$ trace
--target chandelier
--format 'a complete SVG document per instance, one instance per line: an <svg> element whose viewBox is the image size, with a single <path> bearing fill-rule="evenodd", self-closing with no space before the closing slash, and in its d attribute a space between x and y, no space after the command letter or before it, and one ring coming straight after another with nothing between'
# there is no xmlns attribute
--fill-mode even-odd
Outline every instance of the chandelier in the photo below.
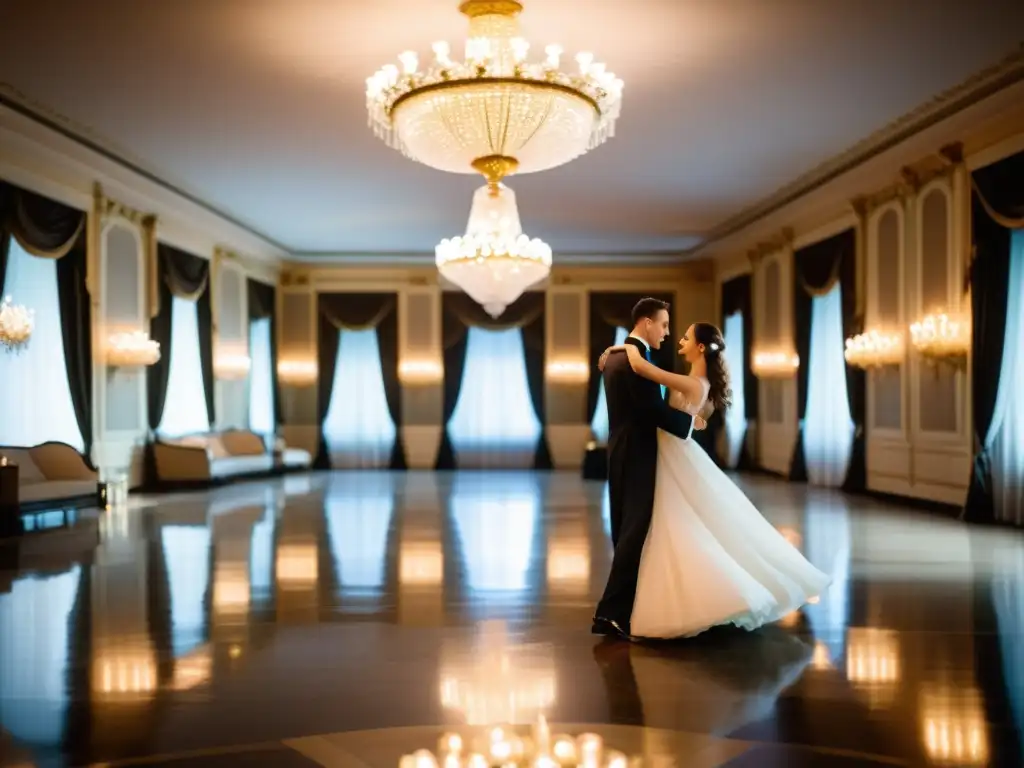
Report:
<svg viewBox="0 0 1024 768"><path fill-rule="evenodd" d="M518 17L523 5L516 0L465 0L458 8L470 20L463 61L453 60L448 42L433 43L434 62L422 69L416 52L408 51L398 56L400 67L389 63L367 80L367 103L370 125L381 139L410 158L435 169L455 173L482 172L496 160L513 171L524 173L543 171L569 162L611 138L620 111L623 82L586 52L576 55L577 72L562 70L560 46L547 45L543 62L528 62L530 44L520 35Z"/></svg>
<svg viewBox="0 0 1024 768"><path fill-rule="evenodd" d="M844 356L848 364L854 367L864 369L899 365L903 360L904 356L903 333L886 333L876 330L872 330L846 339Z"/></svg>
<svg viewBox="0 0 1024 768"><path fill-rule="evenodd" d="M910 329L913 346L924 357L932 362L945 361L957 367L965 365L971 343L971 323L965 319L959 319L946 313L928 314L918 322L911 325Z"/></svg>
<svg viewBox="0 0 1024 768"><path fill-rule="evenodd" d="M114 368L139 368L153 365L161 359L161 350L159 342L150 339L147 333L140 331L114 333L108 338L105 352L107 366Z"/></svg>
<svg viewBox="0 0 1024 768"><path fill-rule="evenodd" d="M21 305L13 305L9 295L0 302L0 345L6 350L12 352L19 352L27 346L32 334L34 326L34 312Z"/></svg>
<svg viewBox="0 0 1024 768"><path fill-rule="evenodd" d="M464 291L493 317L497 317L526 290L548 276L552 261L551 248L543 241L523 234L514 191L492 177L488 184L475 191L465 236L442 240L435 248L437 269L441 275Z"/></svg>

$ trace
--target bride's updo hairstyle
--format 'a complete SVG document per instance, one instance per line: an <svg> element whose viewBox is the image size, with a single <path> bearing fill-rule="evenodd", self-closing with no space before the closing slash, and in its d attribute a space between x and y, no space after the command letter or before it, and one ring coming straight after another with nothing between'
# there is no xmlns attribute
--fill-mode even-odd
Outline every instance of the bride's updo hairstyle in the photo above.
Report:
<svg viewBox="0 0 1024 768"><path fill-rule="evenodd" d="M703 354L706 362L707 375L710 385L708 398L717 412L724 412L732 403L732 394L729 369L724 355L725 347L724 339L720 330L712 324L698 322L693 324L695 342L704 346Z"/></svg>

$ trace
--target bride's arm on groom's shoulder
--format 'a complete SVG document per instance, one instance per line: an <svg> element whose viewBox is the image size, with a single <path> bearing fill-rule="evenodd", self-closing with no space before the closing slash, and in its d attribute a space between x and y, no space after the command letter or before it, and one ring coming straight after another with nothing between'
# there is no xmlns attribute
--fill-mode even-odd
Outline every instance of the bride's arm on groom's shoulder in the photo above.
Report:
<svg viewBox="0 0 1024 768"><path fill-rule="evenodd" d="M680 393L684 401L691 402L700 398L703 394L703 389L699 380L690 376L673 373L662 369L646 360L634 345L623 345L627 354L632 370L639 375Z"/></svg>

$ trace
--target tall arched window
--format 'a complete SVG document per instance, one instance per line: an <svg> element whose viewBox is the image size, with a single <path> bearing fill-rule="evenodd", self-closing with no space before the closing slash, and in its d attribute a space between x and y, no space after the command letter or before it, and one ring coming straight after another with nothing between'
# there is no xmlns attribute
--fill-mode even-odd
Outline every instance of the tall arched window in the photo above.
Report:
<svg viewBox="0 0 1024 768"><path fill-rule="evenodd" d="M27 349L14 353L0 352L0 445L30 447L48 441L61 441L82 451L84 443L75 414L66 372L57 282L57 263L55 259L32 256L11 238L6 273L0 297L10 296L13 303L23 305L34 311L34 330Z"/></svg>
<svg viewBox="0 0 1024 768"><path fill-rule="evenodd" d="M330 452L332 466L339 468L388 468L397 432L388 407L381 365L377 328L362 330L341 329L329 409L323 426L325 439Z"/></svg>
<svg viewBox="0 0 1024 768"><path fill-rule="evenodd" d="M517 328L498 330L470 327L468 333L465 369L458 401L448 427L459 467L532 467L542 427L536 415L530 395L522 331Z"/></svg>
<svg viewBox="0 0 1024 768"><path fill-rule="evenodd" d="M804 451L808 480L811 484L838 487L844 482L850 458L854 426L850 412L847 392L842 315L841 289L838 283L827 294L813 297L807 400L807 408L804 423Z"/></svg>
<svg viewBox="0 0 1024 768"><path fill-rule="evenodd" d="M203 381L199 342L198 312L196 302L173 296L170 362L166 399L160 425L157 431L163 437L176 437L209 431L210 420L207 408Z"/></svg>
<svg viewBox="0 0 1024 768"><path fill-rule="evenodd" d="M602 378L598 386L598 399L591 425L591 429L597 441L603 444L607 442L609 434L609 426L606 394ZM623 344L629 333L626 328L618 327L615 332L614 345Z"/></svg>
<svg viewBox="0 0 1024 768"><path fill-rule="evenodd" d="M723 333L726 344L725 359L730 371L732 394L732 403L725 415L726 434L728 445L727 466L731 468L738 464L747 427L745 412L744 362L744 344L748 343L743 334L744 318L742 312L736 312L725 318Z"/></svg>
<svg viewBox="0 0 1024 768"><path fill-rule="evenodd" d="M271 317L250 322L250 332L249 345L251 361L251 370L249 382L249 430L261 435L270 435L275 433L272 386L273 375L271 349Z"/></svg>

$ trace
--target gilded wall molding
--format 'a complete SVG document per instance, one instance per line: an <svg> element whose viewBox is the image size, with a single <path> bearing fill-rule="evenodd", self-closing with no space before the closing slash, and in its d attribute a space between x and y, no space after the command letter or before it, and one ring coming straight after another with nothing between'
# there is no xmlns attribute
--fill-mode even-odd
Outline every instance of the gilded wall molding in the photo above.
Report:
<svg viewBox="0 0 1024 768"><path fill-rule="evenodd" d="M97 182L93 186L93 217L96 222L94 237L97 239L94 245L98 257L104 225L108 219L119 219L135 226L141 234L144 278L146 282L147 305L148 315L151 319L156 316L160 310L157 230L158 218L155 214L140 211L122 202L109 197L104 193L102 185ZM91 294L98 296L93 290L96 286L89 279L87 288Z"/></svg>

